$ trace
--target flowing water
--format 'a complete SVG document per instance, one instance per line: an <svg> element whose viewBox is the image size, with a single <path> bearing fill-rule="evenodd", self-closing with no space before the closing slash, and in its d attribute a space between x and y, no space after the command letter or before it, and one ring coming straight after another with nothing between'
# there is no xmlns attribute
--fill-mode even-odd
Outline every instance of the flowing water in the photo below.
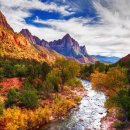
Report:
<svg viewBox="0 0 130 130"><path fill-rule="evenodd" d="M91 83L89 81L83 80L82 79L82 83L84 87L87 91L87 96L84 97L81 101L80 105L76 108L72 109L71 113L70 114L66 119L54 122L49 124L45 126L40 130L100 130L101 120L106 114L106 109L104 107L104 103L106 99L105 95L103 93L92 90Z"/></svg>

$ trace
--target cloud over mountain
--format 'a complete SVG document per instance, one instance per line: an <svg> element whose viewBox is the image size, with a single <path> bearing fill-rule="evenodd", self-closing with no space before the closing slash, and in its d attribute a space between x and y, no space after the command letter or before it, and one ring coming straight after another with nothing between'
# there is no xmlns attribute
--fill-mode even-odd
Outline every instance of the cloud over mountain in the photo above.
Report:
<svg viewBox="0 0 130 130"><path fill-rule="evenodd" d="M37 1L33 0L18 0L14 2L14 0L8 1L10 0L0 0L0 8L4 13L8 20L10 24L14 29L15 31L19 31L23 28L28 28L33 34L45 39L49 41L60 38L67 33L71 35L77 40L79 41L81 45L85 44L87 47L90 54L96 54L107 55L123 56L129 53L130 51L130 11L129 9L130 5L130 1L128 0L81 0L79 3L79 0L75 0L75 2L72 0L54 0L53 2L49 0L44 1L38 0ZM42 15L42 12L47 13L45 12L51 13L53 17L47 19L47 15L43 16L33 12L32 10L40 10ZM59 14L57 19L56 14ZM39 24L44 26L37 26ZM28 19L29 22L25 21Z"/></svg>

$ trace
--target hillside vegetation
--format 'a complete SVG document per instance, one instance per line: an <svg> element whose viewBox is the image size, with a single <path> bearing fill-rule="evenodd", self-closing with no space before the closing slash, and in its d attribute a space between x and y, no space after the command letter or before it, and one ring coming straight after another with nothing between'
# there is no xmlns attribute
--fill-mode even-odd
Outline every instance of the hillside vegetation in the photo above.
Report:
<svg viewBox="0 0 130 130"><path fill-rule="evenodd" d="M110 65L105 64L97 62L96 64L92 65L85 65L82 69L82 77L87 77L87 79L90 79L92 83L93 89L104 92L108 97L106 102L105 105L108 110L108 120L110 116L110 119L113 118L112 120L114 121L110 129L114 128L122 130L122 129L126 129L129 124L130 118L130 90L129 86L130 82L129 65L129 61L122 62L125 60L122 60L118 62L118 63ZM107 120L107 117L106 118Z"/></svg>
<svg viewBox="0 0 130 130"><path fill-rule="evenodd" d="M13 59L9 59L1 58L0 63L0 77L1 83L0 91L1 95L0 106L0 115L1 113L0 122L0 129L16 130L21 129L23 130L28 129L35 129L47 123L52 119L58 119L63 117L67 115L68 111L72 108L76 106L76 104L80 101L81 97L75 93L83 92L83 89L81 83L77 78L79 75L80 69L80 65L74 61L70 61L63 59L57 59L55 63L51 66L45 62L40 63L36 61L19 60ZM17 78L20 82L19 87L13 87L6 85L7 79ZM8 88L5 92L3 89L8 86Z"/></svg>

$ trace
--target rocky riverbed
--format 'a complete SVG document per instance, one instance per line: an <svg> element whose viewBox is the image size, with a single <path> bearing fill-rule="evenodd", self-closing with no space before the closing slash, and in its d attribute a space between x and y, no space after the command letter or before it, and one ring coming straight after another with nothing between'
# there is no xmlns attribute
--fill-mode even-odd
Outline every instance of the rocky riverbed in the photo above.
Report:
<svg viewBox="0 0 130 130"><path fill-rule="evenodd" d="M92 87L90 82L85 80L82 80L82 83L84 87L87 91L85 92L87 93L85 97L81 100L80 105L76 108L72 109L69 116L63 120L59 120L46 125L40 130L100 130L101 128L101 119L106 116L107 113L105 108L104 107L104 103L106 100L106 98L104 94L100 92L95 92L97 91L92 90Z"/></svg>

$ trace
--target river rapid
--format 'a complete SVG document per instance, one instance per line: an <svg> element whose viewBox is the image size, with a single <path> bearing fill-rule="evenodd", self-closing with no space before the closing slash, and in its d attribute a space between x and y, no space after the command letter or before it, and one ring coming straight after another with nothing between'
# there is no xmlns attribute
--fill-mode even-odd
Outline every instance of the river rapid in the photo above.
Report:
<svg viewBox="0 0 130 130"><path fill-rule="evenodd" d="M84 97L81 101L78 107L71 110L70 115L63 120L59 120L55 122L53 122L44 126L41 130L101 130L101 120L107 113L105 108L104 107L104 103L106 100L106 98L104 94L100 92L96 92L95 90L92 90L92 87L90 82L86 80L81 80L82 83L84 88L87 90L87 96Z"/></svg>

